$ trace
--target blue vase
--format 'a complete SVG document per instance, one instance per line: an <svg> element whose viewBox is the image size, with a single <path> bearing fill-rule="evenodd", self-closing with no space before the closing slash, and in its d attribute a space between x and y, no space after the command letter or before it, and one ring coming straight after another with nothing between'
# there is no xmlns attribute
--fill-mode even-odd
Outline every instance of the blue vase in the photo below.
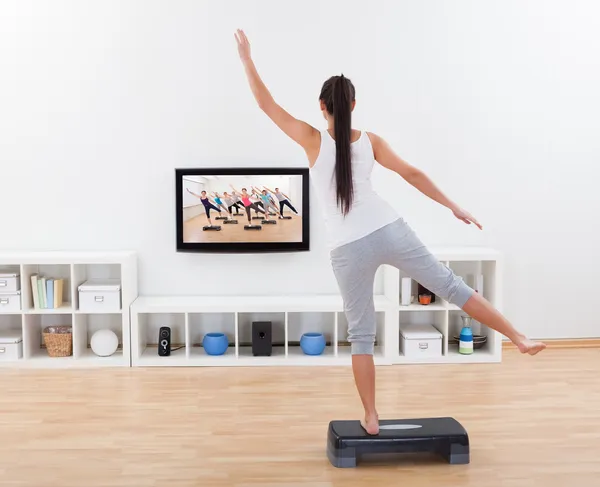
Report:
<svg viewBox="0 0 600 487"><path fill-rule="evenodd" d="M222 333L207 333L203 339L203 345L205 352L209 355L222 355L226 352L229 345L227 336Z"/></svg>
<svg viewBox="0 0 600 487"><path fill-rule="evenodd" d="M322 354L325 349L326 345L325 337L320 333L306 333L302 335L300 342L300 346L303 351L306 355L318 355Z"/></svg>

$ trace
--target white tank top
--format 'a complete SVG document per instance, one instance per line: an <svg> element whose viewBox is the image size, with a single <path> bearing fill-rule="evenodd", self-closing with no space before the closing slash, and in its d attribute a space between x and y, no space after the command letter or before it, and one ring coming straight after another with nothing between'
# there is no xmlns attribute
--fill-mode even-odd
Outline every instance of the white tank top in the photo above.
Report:
<svg viewBox="0 0 600 487"><path fill-rule="evenodd" d="M354 194L352 206L348 214L344 216L336 200L336 184L335 175L336 153L336 143L327 130L323 130L321 134L321 142L319 156L310 171L311 179L316 192L318 203L318 208L324 216L327 228L329 247L332 249L359 239L398 219L399 215L390 204L378 195L371 186L371 175L375 162L373 150L370 139L367 133L362 131L358 140L351 144L351 154Z"/></svg>

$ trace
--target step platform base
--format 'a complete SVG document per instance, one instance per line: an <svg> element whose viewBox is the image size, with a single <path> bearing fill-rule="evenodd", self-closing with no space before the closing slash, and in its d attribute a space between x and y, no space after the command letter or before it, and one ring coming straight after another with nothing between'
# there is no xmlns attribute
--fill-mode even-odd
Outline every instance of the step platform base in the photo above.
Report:
<svg viewBox="0 0 600 487"><path fill-rule="evenodd" d="M245 225L244 228L244 230L262 230L262 226L260 225Z"/></svg>
<svg viewBox="0 0 600 487"><path fill-rule="evenodd" d="M444 458L451 464L468 464L470 460L469 438L465 428L453 418L447 417L439 418L404 419L394 420L380 420L380 431L378 435L369 435L361 426L359 421L333 421L329 423L327 446L327 456L332 465L338 468L351 468L356 467L361 455L368 455L380 453L421 453L428 452L436 454Z"/></svg>
<svg viewBox="0 0 600 487"><path fill-rule="evenodd" d="M205 226L203 227L203 231L219 231L221 230L221 226L215 225L211 225L213 226Z"/></svg>

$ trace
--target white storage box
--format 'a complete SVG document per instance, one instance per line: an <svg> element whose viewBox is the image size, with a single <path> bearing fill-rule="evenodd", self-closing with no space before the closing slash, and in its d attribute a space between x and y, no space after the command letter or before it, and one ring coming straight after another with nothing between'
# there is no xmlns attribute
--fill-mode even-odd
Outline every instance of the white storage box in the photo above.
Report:
<svg viewBox="0 0 600 487"><path fill-rule="evenodd" d="M79 299L79 310L85 312L115 312L121 310L121 285L120 280L106 279L104 280L89 280L82 284L78 287Z"/></svg>
<svg viewBox="0 0 600 487"><path fill-rule="evenodd" d="M15 361L22 358L22 335L20 330L0 330L0 361L6 362L9 361Z"/></svg>
<svg viewBox="0 0 600 487"><path fill-rule="evenodd" d="M19 290L15 292L0 292L0 314L2 313L17 312L21 311L21 295Z"/></svg>
<svg viewBox="0 0 600 487"><path fill-rule="evenodd" d="M405 357L411 358L442 357L442 333L437 330L434 326L430 325L400 325L401 341L401 350Z"/></svg>
<svg viewBox="0 0 600 487"><path fill-rule="evenodd" d="M19 274L13 273L0 273L0 293L10 293L15 292L20 290L20 283Z"/></svg>

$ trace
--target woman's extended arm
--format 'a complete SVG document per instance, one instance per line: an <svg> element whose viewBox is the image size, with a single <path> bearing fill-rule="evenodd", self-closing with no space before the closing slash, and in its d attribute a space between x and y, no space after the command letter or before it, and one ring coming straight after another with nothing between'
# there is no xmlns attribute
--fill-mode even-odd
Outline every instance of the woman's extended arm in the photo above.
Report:
<svg viewBox="0 0 600 487"><path fill-rule="evenodd" d="M307 151L313 147L315 143L318 143L319 132L315 128L308 124L295 118L276 103L271 94L261 79L253 62L251 56L250 44L245 34L242 30L238 30L235 36L237 41L238 51L246 73L251 90L260 109L285 133Z"/></svg>
<svg viewBox="0 0 600 487"><path fill-rule="evenodd" d="M197 193L192 192L191 190L187 189L188 193L189 193L196 197L201 199L201 196L196 194Z"/></svg>
<svg viewBox="0 0 600 487"><path fill-rule="evenodd" d="M475 224L478 228L482 229L482 225L471 215L448 198L433 182L425 173L411 165L398 156L382 138L374 134L369 133L373 148L375 158L379 164L397 173L410 184L428 197L451 210L456 217L467 224Z"/></svg>

